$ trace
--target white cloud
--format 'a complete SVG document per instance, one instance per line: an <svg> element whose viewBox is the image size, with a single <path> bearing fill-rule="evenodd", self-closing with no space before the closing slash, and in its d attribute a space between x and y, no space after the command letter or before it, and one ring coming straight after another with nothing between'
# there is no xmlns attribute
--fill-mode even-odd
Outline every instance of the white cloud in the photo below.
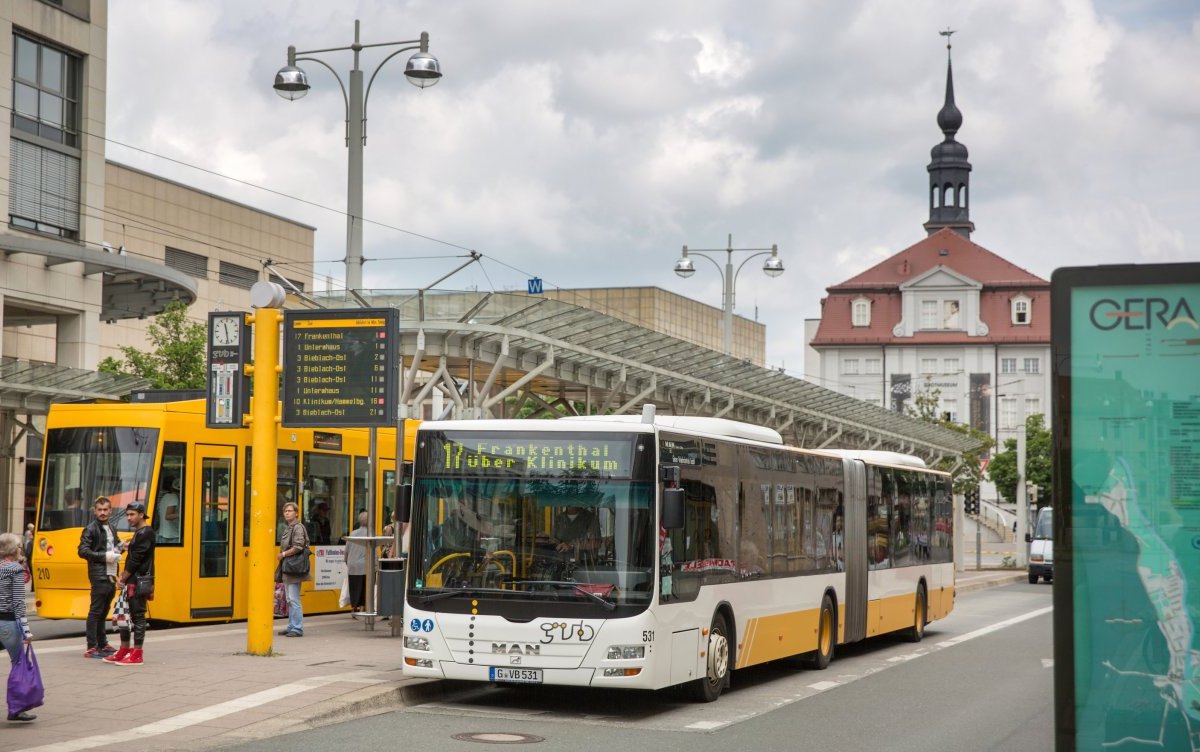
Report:
<svg viewBox="0 0 1200 752"><path fill-rule="evenodd" d="M801 369L803 318L817 316L824 291L924 237L928 150L942 138L934 120L943 96L946 52L938 30L953 27L956 98L965 120L958 137L971 151L973 240L1046 279L1057 265L1194 259L1199 224L1193 175L1200 174L1200 12L1176 3L1125 4L1106 0L976 0L965 2L857 0L848 3L616 2L597 4L518 0L502 3L357 2L352 6L272 0L123 0L109 4L109 138L337 210L345 206L346 156L341 92L327 70L307 63L314 89L303 101L284 102L269 87L290 43L303 49L349 45L357 15L364 43L410 39L425 28L446 75L438 86L419 92L402 77L404 52L382 69L372 87L365 158L366 257L365 279L370 286L421 286L455 267L464 246L482 251L486 261L453 277L456 286L511 289L535 273L553 286L654 285L721 306L719 275L705 270L684 281L670 272L682 244L701 247L779 245L788 272L768 280L751 261L738 279L738 312L768 324L768 361ZM317 226L318 274L343 278L344 216L112 145L110 157ZM344 77L350 66L349 52L321 55ZM386 53L367 48L361 55L368 76Z"/></svg>

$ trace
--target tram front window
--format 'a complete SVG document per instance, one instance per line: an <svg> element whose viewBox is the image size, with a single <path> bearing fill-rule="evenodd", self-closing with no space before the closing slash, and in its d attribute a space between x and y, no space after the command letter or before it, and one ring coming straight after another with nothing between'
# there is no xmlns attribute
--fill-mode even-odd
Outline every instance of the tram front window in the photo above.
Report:
<svg viewBox="0 0 1200 752"><path fill-rule="evenodd" d="M100 495L109 498L113 508L112 520L119 530L130 530L122 510L131 501L146 502L158 441L158 429L115 427L111 428L67 428L49 430L46 439L46 455L43 473L43 493L40 505L39 530L48 531L84 526L92 519L91 502Z"/></svg>

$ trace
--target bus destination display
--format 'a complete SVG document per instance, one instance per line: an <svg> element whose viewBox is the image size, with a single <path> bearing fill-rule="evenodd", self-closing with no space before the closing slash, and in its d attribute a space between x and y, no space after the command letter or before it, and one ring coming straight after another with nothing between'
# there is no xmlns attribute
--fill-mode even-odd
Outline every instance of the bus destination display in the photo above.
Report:
<svg viewBox="0 0 1200 752"><path fill-rule="evenodd" d="M397 314L396 309L351 309L347 310L285 311L284 327L283 426L322 427L393 426L396 420Z"/></svg>
<svg viewBox="0 0 1200 752"><path fill-rule="evenodd" d="M421 459L420 465L430 475L487 477L491 476L604 478L632 478L633 440L630 436L594 436L530 437L525 435L465 434L425 433L418 449Z"/></svg>

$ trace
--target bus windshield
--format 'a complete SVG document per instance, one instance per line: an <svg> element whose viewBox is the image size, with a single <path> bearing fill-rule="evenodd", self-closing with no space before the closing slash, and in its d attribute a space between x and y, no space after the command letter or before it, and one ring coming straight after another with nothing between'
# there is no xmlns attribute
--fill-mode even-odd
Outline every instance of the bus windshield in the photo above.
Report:
<svg viewBox="0 0 1200 752"><path fill-rule="evenodd" d="M654 484L647 478L634 479L635 437L627 434L582 438L576 435L550 434L486 437L428 432L419 436L415 475L413 527L410 537L413 595L419 605L461 607L451 600L460 593L512 601L575 602L606 608L649 604L654 585Z"/></svg>
<svg viewBox="0 0 1200 752"><path fill-rule="evenodd" d="M109 497L113 507L112 521L118 530L130 530L121 510L134 499L146 503L157 446L158 430L126 427L105 428L70 428L52 429L47 433L43 488L40 506L39 531L51 531L85 526L92 519L91 506L97 496Z"/></svg>

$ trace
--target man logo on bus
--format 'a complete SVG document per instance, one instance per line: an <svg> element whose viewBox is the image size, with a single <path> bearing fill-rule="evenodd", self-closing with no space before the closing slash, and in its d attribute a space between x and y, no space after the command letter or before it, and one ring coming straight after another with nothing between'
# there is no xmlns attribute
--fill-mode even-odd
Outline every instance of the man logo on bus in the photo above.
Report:
<svg viewBox="0 0 1200 752"><path fill-rule="evenodd" d="M1094 327L1107 332L1121 327L1126 330L1152 330L1157 325L1169 330L1181 325L1187 325L1199 330L1200 328L1187 300L1181 297L1173 302L1163 298L1150 297L1146 298L1126 298L1120 301L1106 298L1098 301L1092 305L1089 316Z"/></svg>
<svg viewBox="0 0 1200 752"><path fill-rule="evenodd" d="M514 643L492 643L491 647L492 653L496 654L517 655L526 655L533 656L540 655L540 646L528 644L522 645Z"/></svg>

